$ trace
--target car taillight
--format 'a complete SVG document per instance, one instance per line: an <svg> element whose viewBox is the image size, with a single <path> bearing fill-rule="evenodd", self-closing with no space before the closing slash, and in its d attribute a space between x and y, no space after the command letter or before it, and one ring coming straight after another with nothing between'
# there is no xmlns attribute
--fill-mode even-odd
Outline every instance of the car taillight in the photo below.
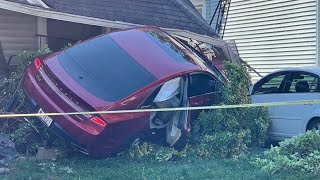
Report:
<svg viewBox="0 0 320 180"><path fill-rule="evenodd" d="M95 116L90 119L90 120L101 126L105 127L106 126L106 122L99 118L100 117Z"/></svg>
<svg viewBox="0 0 320 180"><path fill-rule="evenodd" d="M34 62L35 65L38 70L41 66L41 60L38 58L36 58Z"/></svg>

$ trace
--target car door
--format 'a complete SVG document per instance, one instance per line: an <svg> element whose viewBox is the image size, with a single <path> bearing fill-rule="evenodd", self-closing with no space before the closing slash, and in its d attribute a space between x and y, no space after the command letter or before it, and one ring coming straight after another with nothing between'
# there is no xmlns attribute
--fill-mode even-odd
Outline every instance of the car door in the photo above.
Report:
<svg viewBox="0 0 320 180"><path fill-rule="evenodd" d="M151 112L149 117L150 121L150 129L159 129L166 128L166 140L171 146L176 145L177 141L179 145L186 143L178 140L182 138L180 137L185 137L189 127L190 127L189 123L190 115L189 111L185 110L181 111L173 111L172 113L167 111L165 112ZM167 99L163 100L163 103L160 104L159 102L155 103L155 100L159 97L171 96L172 92L171 89L176 89L174 85L172 86L171 80L178 79L176 78L172 79L165 82L154 89L143 102L140 106L140 109L145 109L156 108L154 109L164 108L189 107L189 100L187 94L188 86L189 84L187 80L187 76L182 76L180 81L180 85L177 89L180 93L175 94L172 100L168 101ZM164 123L157 120L163 120L155 117L160 117L166 120L168 119L166 115L170 115L170 121ZM156 115L162 113L161 117ZM174 97L179 96L179 100ZM171 105L176 104L173 106Z"/></svg>
<svg viewBox="0 0 320 180"><path fill-rule="evenodd" d="M220 82L212 76L206 73L191 73L189 77L189 81L190 85L189 86L189 90L188 94L189 98L190 106L194 107L201 106L207 106L212 105L217 103L221 100L220 96L221 90L220 92L221 86L222 86Z"/></svg>
<svg viewBox="0 0 320 180"><path fill-rule="evenodd" d="M291 72L278 72L269 75L263 78L256 83L253 87L251 93L251 97L252 103L269 103L276 102L279 95L279 93L281 97L283 91L286 84L286 80L289 76ZM273 117L276 117L273 106L269 107L268 106L268 110L269 116L272 122L271 124L270 131L274 131L275 127L274 128L275 122L275 118Z"/></svg>
<svg viewBox="0 0 320 180"><path fill-rule="evenodd" d="M315 108L319 107L319 104L300 104L298 105L293 105L275 106L274 108L273 123L272 130L276 135L284 137L291 137L300 133L306 132L304 128L307 122L309 117ZM319 99L319 76L312 73L300 71L291 71L290 74L286 80L287 81L283 91L281 94L276 94L274 97L274 102L287 102L294 101L315 100Z"/></svg>
<svg viewBox="0 0 320 180"><path fill-rule="evenodd" d="M292 101L313 100L319 98L319 77L311 73L298 71L285 71L283 72L278 72L267 76L259 81L255 84L251 93L252 103L284 102ZM269 116L272 122L269 130L269 134L272 139L282 140L282 139L296 135L301 132L304 132L304 123L306 119L317 105L286 105L282 106L275 106L269 107Z"/></svg>

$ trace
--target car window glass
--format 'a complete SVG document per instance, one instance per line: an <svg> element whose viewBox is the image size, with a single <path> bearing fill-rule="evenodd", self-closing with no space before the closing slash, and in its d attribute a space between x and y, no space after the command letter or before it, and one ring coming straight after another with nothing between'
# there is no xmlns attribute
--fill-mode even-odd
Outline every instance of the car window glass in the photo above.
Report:
<svg viewBox="0 0 320 180"><path fill-rule="evenodd" d="M154 88L156 89L152 91L140 106L140 108L146 106L150 106L154 100L160 90L162 86L162 85L160 86L156 88Z"/></svg>
<svg viewBox="0 0 320 180"><path fill-rule="evenodd" d="M154 102L166 101L168 99L172 98L172 96L175 96L180 93L181 90L180 87L182 77L177 77L179 78L170 79L172 80L167 81L156 88L152 91L140 106L141 107L148 106L152 104Z"/></svg>
<svg viewBox="0 0 320 180"><path fill-rule="evenodd" d="M99 98L105 101L112 102L118 101L139 90L157 80L157 78L133 58L123 49L108 35L104 35L81 44L76 45L60 53L58 57L59 62L66 72L80 85L89 92Z"/></svg>
<svg viewBox="0 0 320 180"><path fill-rule="evenodd" d="M257 95L258 94L264 94L277 93L281 93L282 91L282 87L283 81L286 75L284 74L277 74L270 76L265 79L260 83L257 84L257 88L256 86L253 94Z"/></svg>
<svg viewBox="0 0 320 180"><path fill-rule="evenodd" d="M319 78L316 76L308 73L300 72L292 72L289 79L291 82L290 88L288 89L288 93L299 93L314 92L318 92L319 90Z"/></svg>
<svg viewBox="0 0 320 180"><path fill-rule="evenodd" d="M190 97L204 94L218 91L220 88L220 83L212 77L206 74L202 74L198 73L200 74L193 74L191 75L190 84L190 90L189 95Z"/></svg>

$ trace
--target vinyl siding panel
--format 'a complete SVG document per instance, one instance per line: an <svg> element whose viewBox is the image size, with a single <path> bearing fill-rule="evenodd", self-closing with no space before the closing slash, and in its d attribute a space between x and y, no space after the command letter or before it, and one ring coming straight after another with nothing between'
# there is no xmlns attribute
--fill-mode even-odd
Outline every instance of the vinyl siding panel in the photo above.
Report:
<svg viewBox="0 0 320 180"><path fill-rule="evenodd" d="M316 0L233 0L230 9L224 37L225 40L235 40L241 57L260 73L264 75L279 69L289 67L311 66L316 65L316 14ZM255 74L251 74L254 82L261 78Z"/></svg>
<svg viewBox="0 0 320 180"><path fill-rule="evenodd" d="M25 50L37 50L37 40L36 36L37 30L37 17L18 13L0 9L0 39L4 52L4 54L7 60L11 55L16 55Z"/></svg>

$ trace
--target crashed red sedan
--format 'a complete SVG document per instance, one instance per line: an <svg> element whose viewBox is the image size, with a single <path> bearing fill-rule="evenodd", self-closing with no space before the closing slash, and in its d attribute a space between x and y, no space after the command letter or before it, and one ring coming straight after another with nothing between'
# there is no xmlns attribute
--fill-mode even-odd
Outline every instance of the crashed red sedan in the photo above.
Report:
<svg viewBox="0 0 320 180"><path fill-rule="evenodd" d="M223 75L200 54L191 47L160 29L152 27L141 27L102 35L58 52L42 57L37 58L28 68L25 74L23 82L24 91L35 112L80 112L114 110L123 110L157 108L183 107L194 106L211 105L219 101L220 88L224 80ZM175 112L149 112L114 114L101 114L91 115L87 114L55 116L38 116L42 121L54 132L69 142L80 151L96 157L103 157L117 153L135 137L142 135L156 141L162 140L169 145L179 147L183 146L185 138L190 131L190 119L193 112L185 111Z"/></svg>

